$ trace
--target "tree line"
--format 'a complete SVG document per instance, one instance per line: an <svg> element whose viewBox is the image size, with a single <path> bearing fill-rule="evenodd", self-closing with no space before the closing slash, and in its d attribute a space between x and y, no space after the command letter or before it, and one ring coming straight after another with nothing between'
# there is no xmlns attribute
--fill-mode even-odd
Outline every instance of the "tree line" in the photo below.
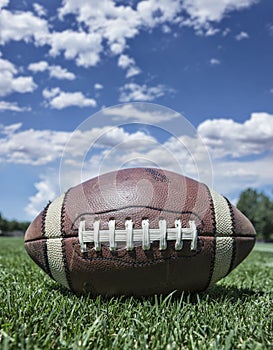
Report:
<svg viewBox="0 0 273 350"><path fill-rule="evenodd" d="M249 188L241 193L237 204L237 208L248 217L253 224L256 230L257 234L257 238L265 240L273 239L273 200L262 192L258 192L258 191L254 189ZM30 223L26 221L25 222L21 222L14 220L8 220L3 217L0 212L0 233L4 235L8 233L16 231L20 231L25 232Z"/></svg>
<svg viewBox="0 0 273 350"><path fill-rule="evenodd" d="M5 219L1 213L0 214L0 234L4 235L10 233L17 231L20 231L25 232L30 223L26 221L22 222L15 220L11 220Z"/></svg>
<svg viewBox="0 0 273 350"><path fill-rule="evenodd" d="M242 192L237 203L237 207L241 212L247 216L254 226L256 230L258 239L262 239L266 241L273 238L273 200L262 192L259 192L253 189L249 188Z"/></svg>

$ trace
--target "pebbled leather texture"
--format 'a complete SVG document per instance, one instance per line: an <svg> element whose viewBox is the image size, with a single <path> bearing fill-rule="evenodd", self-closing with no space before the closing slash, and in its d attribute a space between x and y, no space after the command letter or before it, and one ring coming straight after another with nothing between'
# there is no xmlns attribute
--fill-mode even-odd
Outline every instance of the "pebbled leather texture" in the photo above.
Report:
<svg viewBox="0 0 273 350"><path fill-rule="evenodd" d="M143 218L149 218L150 227L158 227L158 221L161 217L166 219L169 226L173 227L175 219L181 219L186 228L190 219L195 220L200 230L200 233L213 232L213 222L210 209L209 202L208 190L206 186L188 178L166 171L161 171L157 169L149 169L138 168L131 170L123 170L106 174L86 182L69 190L66 197L65 209L65 232L67 236L74 235L73 230L77 230L79 221L83 216L88 224L92 225L94 218L100 218L102 227L106 229L109 218L115 218L116 222L117 228L123 228L126 218L133 218L135 228L141 228L141 222Z"/></svg>

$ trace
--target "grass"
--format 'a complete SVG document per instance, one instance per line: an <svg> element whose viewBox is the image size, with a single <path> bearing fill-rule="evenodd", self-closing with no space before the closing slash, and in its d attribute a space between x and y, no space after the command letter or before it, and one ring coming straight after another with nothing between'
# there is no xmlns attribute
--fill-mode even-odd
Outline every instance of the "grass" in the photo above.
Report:
<svg viewBox="0 0 273 350"><path fill-rule="evenodd" d="M226 278L208 292L195 295L184 295L177 297L170 295L166 297L156 296L144 299L124 298L114 298L107 300L100 298L78 297L61 288L47 277L28 257L24 250L23 240L15 238L0 238L0 349L131 349L207 349L273 349L273 245L257 245L249 257Z"/></svg>

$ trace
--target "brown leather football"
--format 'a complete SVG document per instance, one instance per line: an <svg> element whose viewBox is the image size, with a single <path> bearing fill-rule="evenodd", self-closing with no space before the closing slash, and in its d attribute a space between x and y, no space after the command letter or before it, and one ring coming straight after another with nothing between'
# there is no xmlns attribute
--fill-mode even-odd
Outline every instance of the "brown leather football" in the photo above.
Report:
<svg viewBox="0 0 273 350"><path fill-rule="evenodd" d="M94 295L133 295L138 296L155 294L164 294L174 291L196 292L205 290L233 270L250 252L254 246L256 233L250 221L224 197L210 189L206 185L176 173L154 168L131 168L108 173L92 179L72 188L52 202L39 214L29 227L25 235L25 247L31 258L51 277L59 283L77 293L90 293Z"/></svg>

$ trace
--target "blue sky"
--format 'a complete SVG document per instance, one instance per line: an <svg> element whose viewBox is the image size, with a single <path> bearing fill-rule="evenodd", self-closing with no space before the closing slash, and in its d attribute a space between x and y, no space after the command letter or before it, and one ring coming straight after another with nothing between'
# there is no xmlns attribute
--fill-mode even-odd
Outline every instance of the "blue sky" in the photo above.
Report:
<svg viewBox="0 0 273 350"><path fill-rule="evenodd" d="M31 220L49 200L53 200L59 192L89 177L120 167L150 165L172 169L206 182L235 202L243 189L251 187L271 193L273 173L273 3L268 0L167 0L120 1L66 0L61 2L0 0L0 192L0 213L9 218Z"/></svg>

